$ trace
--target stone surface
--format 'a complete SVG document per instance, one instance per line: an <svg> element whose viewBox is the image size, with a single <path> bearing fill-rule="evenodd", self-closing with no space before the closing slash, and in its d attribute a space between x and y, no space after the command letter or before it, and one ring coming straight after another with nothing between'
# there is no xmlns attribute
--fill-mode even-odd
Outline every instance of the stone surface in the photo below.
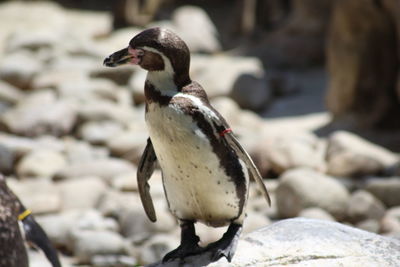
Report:
<svg viewBox="0 0 400 267"><path fill-rule="evenodd" d="M70 132L76 121L76 112L73 105L63 100L58 100L53 92L49 91L41 91L33 94L18 103L16 107L7 111L1 118L4 124L14 133L29 136L36 136L44 134L62 135Z"/></svg>
<svg viewBox="0 0 400 267"><path fill-rule="evenodd" d="M19 197L23 204L31 210L35 214L45 214L60 211L62 205L61 200L60 193L57 187L47 179L39 178L32 180L27 180L20 182L13 180L8 180L8 185L15 193Z"/></svg>
<svg viewBox="0 0 400 267"><path fill-rule="evenodd" d="M369 180L366 185L365 189L370 192L387 206L389 207L396 206L400 206L400 177L390 177L392 178L384 179L380 178Z"/></svg>
<svg viewBox="0 0 400 267"><path fill-rule="evenodd" d="M368 219L380 220L384 216L385 212L385 208L381 201L377 199L370 193L366 191L362 190L356 190L351 196L349 200L347 211L347 216L349 220L353 222L357 222Z"/></svg>
<svg viewBox="0 0 400 267"><path fill-rule="evenodd" d="M210 254L204 254L200 257L195 256L186 258L184 263L179 264L190 266L227 266L286 266L290 265L314 267L327 266L397 266L400 254L400 241L395 239L381 236L337 223L303 218L295 218L281 221L246 235L239 242L236 254L230 264L223 258L216 262L210 264ZM147 267L163 266L168 267L177 266L177 260L163 265L156 263Z"/></svg>
<svg viewBox="0 0 400 267"><path fill-rule="evenodd" d="M67 162L64 156L60 152L56 151L42 149L42 150L37 149L29 153L20 160L18 164L16 169L17 173L20 177L28 176L35 177L51 177L57 172L66 166Z"/></svg>
<svg viewBox="0 0 400 267"><path fill-rule="evenodd" d="M328 140L328 145L326 158L327 158L328 173L337 176L353 176L371 174L375 174L395 164L400 159L396 155L388 150L373 144L349 132L339 131L330 136Z"/></svg>
<svg viewBox="0 0 400 267"><path fill-rule="evenodd" d="M37 73L39 73L42 67L42 64L35 56L28 52L20 52L7 55L1 62L0 67L0 78L13 85L19 88L23 89L27 89L31 87L32 80ZM20 63L23 62L23 64Z"/></svg>
<svg viewBox="0 0 400 267"><path fill-rule="evenodd" d="M282 174L279 185L276 191L276 200L279 214L283 217L293 217L298 215L302 209L313 207L318 207L324 209L334 216L337 219L342 219L345 217L347 205L349 198L349 194L343 185L333 178L309 169L293 169Z"/></svg>
<svg viewBox="0 0 400 267"><path fill-rule="evenodd" d="M302 167L308 167L319 171L323 171L326 169L324 157L325 155L325 148L324 143L319 140L315 135L305 132L301 133L297 132L294 134L290 133L284 133L266 134L262 141L262 145L258 145L255 152L258 155L262 158L268 161L273 171L279 174L290 169Z"/></svg>
<svg viewBox="0 0 400 267"><path fill-rule="evenodd" d="M103 178L107 182L111 182L112 179L118 175L125 173L129 173L135 170L133 166L128 162L124 160L115 158L108 158L106 159L94 159L90 161L86 162L77 162L71 165L67 166L56 174L56 179L62 179L77 178L85 176L93 176Z"/></svg>
<svg viewBox="0 0 400 267"><path fill-rule="evenodd" d="M331 221L335 221L335 218L327 212L324 210L320 208L315 208L315 207L313 208L307 208L303 210L299 213L299 217L314 219Z"/></svg>
<svg viewBox="0 0 400 267"><path fill-rule="evenodd" d="M103 231L87 230L74 230L70 235L71 242L74 249L74 254L80 263L90 263L92 258L96 255L112 254L122 254L126 253L126 244L123 239L120 235L114 232L102 230Z"/></svg>
<svg viewBox="0 0 400 267"><path fill-rule="evenodd" d="M106 184L102 180L95 177L87 177L83 176L78 179L74 179L62 181L57 184L58 185L62 201L62 206L63 210L74 209L88 209L95 208L103 194L106 192L107 188Z"/></svg>

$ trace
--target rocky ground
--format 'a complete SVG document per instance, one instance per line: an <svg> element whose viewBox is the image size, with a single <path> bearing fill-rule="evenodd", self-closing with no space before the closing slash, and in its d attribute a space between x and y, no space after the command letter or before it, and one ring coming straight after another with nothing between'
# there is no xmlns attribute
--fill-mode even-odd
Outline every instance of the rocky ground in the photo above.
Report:
<svg viewBox="0 0 400 267"><path fill-rule="evenodd" d="M151 180L153 198L157 212L158 221L152 224L145 215L137 192L136 167L148 136L144 124L143 87L145 72L133 67L110 69L101 66L104 57L121 48L141 29L133 27L111 32L111 19L108 14L66 10L49 3L23 3L14 2L0 5L2 28L0 35L0 118L2 130L0 134L0 171L8 176L8 184L32 211L60 252L65 266L76 264L91 266L131 266L156 262L168 251L176 247L179 241L179 231L176 221L168 212L158 170ZM276 101L267 81L271 75L256 58L243 57L221 52L216 30L203 11L195 8L183 7L175 12L172 20L158 23L176 30L187 42L193 52L191 76L205 87L215 107L223 114L259 167L272 196L272 207L268 207L254 185L251 189L244 232L247 233L282 219L296 216L341 222L372 232L400 239L400 155L381 147L348 132L337 131L326 137L319 137L312 132L329 121L329 116L323 112L322 97L325 76L322 70L315 70L292 73L284 80L281 93L289 95L285 100ZM210 229L199 225L198 231L204 243L218 239L225 229ZM30 251L31 266L49 266L41 253ZM183 19L188 13L197 22L188 28ZM297 108L302 116L289 117ZM304 82L306 76L312 81ZM281 86L282 81L274 79Z"/></svg>

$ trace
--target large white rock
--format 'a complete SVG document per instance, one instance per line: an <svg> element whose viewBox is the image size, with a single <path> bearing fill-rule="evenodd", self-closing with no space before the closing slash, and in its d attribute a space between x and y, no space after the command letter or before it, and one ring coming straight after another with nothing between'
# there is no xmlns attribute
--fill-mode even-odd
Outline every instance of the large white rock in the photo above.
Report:
<svg viewBox="0 0 400 267"><path fill-rule="evenodd" d="M381 236L344 225L340 223L300 218L281 221L244 236L239 242L236 254L230 264L223 258L216 262L210 264L210 255L195 256L185 259L185 263L181 262L179 266L209 266L215 267L264 266L283 266L316 267L325 266L332 267L341 266L364 267L373 267L377 266L394 267L399 266L400 258L400 241L398 240ZM178 266L178 261L173 261L162 265L158 263L147 266L150 267L160 266L167 267Z"/></svg>
<svg viewBox="0 0 400 267"><path fill-rule="evenodd" d="M324 209L334 216L337 219L343 219L346 213L346 210L349 198L349 194L346 188L338 181L336 179L309 169L295 169L285 172L280 178L280 182L276 192L276 200L279 214L283 217L296 217L303 209L311 207L318 207Z"/></svg>

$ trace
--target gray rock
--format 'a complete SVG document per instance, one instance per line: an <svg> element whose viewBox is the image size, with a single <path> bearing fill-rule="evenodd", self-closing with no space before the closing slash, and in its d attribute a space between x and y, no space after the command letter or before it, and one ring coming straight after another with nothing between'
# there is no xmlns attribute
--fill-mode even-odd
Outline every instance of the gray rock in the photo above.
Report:
<svg viewBox="0 0 400 267"><path fill-rule="evenodd" d="M75 221L75 225L73 227L74 229L85 230L106 230L114 232L119 232L119 225L114 219L110 218L103 217L99 211L92 209L87 209L89 210L78 211L79 215L79 218Z"/></svg>
<svg viewBox="0 0 400 267"><path fill-rule="evenodd" d="M167 207L165 199L154 199L154 205L156 210L157 220L155 223L152 223L145 214L142 205L137 195L136 197L136 205L132 204L130 208L125 208L121 214L119 220L122 235L129 238L135 242L139 242L159 233L167 233L177 228L177 222L175 218L173 218Z"/></svg>
<svg viewBox="0 0 400 267"><path fill-rule="evenodd" d="M10 104L15 104L19 101L24 97L24 93L23 93L18 89L10 84L1 80L0 81L0 102L4 102Z"/></svg>
<svg viewBox="0 0 400 267"><path fill-rule="evenodd" d="M204 254L200 257L196 256L186 258L180 265L175 261L162 265L158 263L149 265L148 267L162 266L167 267L177 266L216 266L220 267L231 266L286 266L291 265L312 267L327 266L398 266L400 254L400 241L371 233L333 222L301 218L280 221L245 236L239 242L236 254L230 264L223 258L216 262L210 264L210 254Z"/></svg>
<svg viewBox="0 0 400 267"><path fill-rule="evenodd" d="M229 96L235 101L236 101L241 108L253 110L257 111L267 107L266 106L271 99L272 92L268 86L266 78L260 77L255 77L254 75L246 74L244 73L238 77L233 86Z"/></svg>
<svg viewBox="0 0 400 267"><path fill-rule="evenodd" d="M251 75L260 78L264 77L264 71L261 63L257 58L241 57L236 57L224 55L213 56L213 57L201 55L192 56L191 73L192 78L201 84L211 98L218 96L226 96L230 94L235 82L242 74ZM225 72L222 80L221 78L221 70Z"/></svg>
<svg viewBox="0 0 400 267"><path fill-rule="evenodd" d="M322 172L326 169L324 157L325 153L325 148L324 143L319 140L316 136L308 132L302 132L296 131L295 134L284 132L286 133L275 133L265 134L262 141L262 146L260 143L256 148L255 152L258 156L267 160L274 172L279 174L290 169L302 167L310 168Z"/></svg>
<svg viewBox="0 0 400 267"><path fill-rule="evenodd" d="M92 266L95 267L134 267L138 266L138 262L135 258L123 255L96 255L92 257L91 262Z"/></svg>
<svg viewBox="0 0 400 267"><path fill-rule="evenodd" d="M399 234L400 232L400 206L399 206L388 209L385 214L381 221L381 232L386 233L395 233Z"/></svg>
<svg viewBox="0 0 400 267"><path fill-rule="evenodd" d="M109 157L109 152L106 148L97 146L93 146L85 142L80 141L73 139L64 139L64 152L69 163L73 165L73 164L78 163L80 164L84 162L90 162L94 160L105 159Z"/></svg>
<svg viewBox="0 0 400 267"><path fill-rule="evenodd" d="M116 189L120 191L138 191L137 176L137 172L135 171L136 172L126 173L122 174L115 177L112 182L112 186Z"/></svg>
<svg viewBox="0 0 400 267"><path fill-rule="evenodd" d="M53 88L57 88L65 84L70 84L72 80L74 82L87 81L87 72L74 69L60 71L60 70L49 69L44 72L42 72L35 76L32 83L32 87L35 89Z"/></svg>
<svg viewBox="0 0 400 267"><path fill-rule="evenodd" d="M342 176L346 177L360 175L375 174L393 165L400 160L398 156L386 149L373 144L349 132L340 131L334 133L328 140L328 146L326 158L327 158L328 169L328 173L335 176Z"/></svg>
<svg viewBox="0 0 400 267"><path fill-rule="evenodd" d="M70 132L75 123L76 117L75 107L68 102L61 100L57 100L55 94L50 91L42 91L40 92L34 93L29 97L18 103L16 107L6 112L2 118L3 123L9 128L11 132L28 136L36 136L44 134L62 135Z"/></svg>
<svg viewBox="0 0 400 267"><path fill-rule="evenodd" d="M138 164L142 155L148 139L149 137L147 130L141 129L142 130L136 129L138 130L131 130L125 131L108 139L106 145L110 150L112 154L117 156L122 157L136 164Z"/></svg>
<svg viewBox="0 0 400 267"><path fill-rule="evenodd" d="M61 199L59 191L57 187L47 179L39 179L34 179L26 180L19 182L19 181L10 179L7 181L9 186L15 193L19 197L23 204L31 210L35 214L44 214L49 213L56 212L60 211L61 207Z"/></svg>
<svg viewBox="0 0 400 267"><path fill-rule="evenodd" d="M95 159L91 161L81 163L77 162L71 165L67 166L56 174L56 179L64 179L77 178L87 176L91 176L103 178L105 182L109 182L118 175L125 173L130 173L136 170L135 169L132 164L124 160L115 158L108 158L106 159Z"/></svg>
<svg viewBox="0 0 400 267"><path fill-rule="evenodd" d="M101 231L89 230L73 230L70 235L71 243L74 250L74 254L77 259L79 263L90 263L92 258L96 255L101 255L126 254L127 245L123 238L118 234L114 232L102 230Z"/></svg>
<svg viewBox="0 0 400 267"><path fill-rule="evenodd" d="M100 145L105 144L108 140L113 139L116 135L121 134L123 130L122 126L118 123L113 121L102 121L98 122L94 121L92 122L88 122L82 125L79 130L79 134L81 138L92 144Z"/></svg>
<svg viewBox="0 0 400 267"><path fill-rule="evenodd" d="M172 236L163 234L159 234L154 236L143 245L139 257L140 261L147 264L160 260L166 253L176 248L179 244L179 238ZM201 266L199 265L192 265L195 266Z"/></svg>
<svg viewBox="0 0 400 267"><path fill-rule="evenodd" d="M347 204L349 199L349 194L344 186L335 179L320 173L314 171L310 169L295 169L285 172L280 178L280 183L276 191L276 200L279 214L283 217L293 217L298 215L302 209L313 207L318 207L324 209L334 216L337 219L343 219L346 213Z"/></svg>
<svg viewBox="0 0 400 267"><path fill-rule="evenodd" d="M17 158L19 158L32 151L39 148L53 150L57 150L58 145L57 142L53 142L46 138L42 138L34 140L34 139L13 135L2 133L0 133L0 143L8 149L13 153L14 153Z"/></svg>
<svg viewBox="0 0 400 267"><path fill-rule="evenodd" d="M103 194L106 192L107 188L106 184L100 179L96 177L85 177L83 176L78 179L67 180L59 182L58 185L60 192L62 200L62 206L63 210L74 209L88 209L95 208Z"/></svg>
<svg viewBox="0 0 400 267"><path fill-rule="evenodd" d="M130 66L126 66L126 67L122 66L119 68L104 68L102 65L101 67L95 68L90 71L90 77L95 78L103 78L108 79L116 83L116 84L125 86L129 81L131 77L134 73L136 69Z"/></svg>
<svg viewBox="0 0 400 267"><path fill-rule="evenodd" d="M369 180L366 185L365 189L370 192L387 206L389 207L398 206L400 205L400 177L391 177L393 178L386 179L380 178Z"/></svg>
<svg viewBox="0 0 400 267"><path fill-rule="evenodd" d="M320 208L317 208L313 207L311 208L307 208L301 211L298 216L300 217L312 219L324 220L331 221L335 221L335 218L326 211Z"/></svg>
<svg viewBox="0 0 400 267"><path fill-rule="evenodd" d="M66 166L67 164L65 157L58 151L42 149L37 149L32 151L23 157L19 162L16 169L17 173L20 177L28 176L29 177L51 177L57 172Z"/></svg>
<svg viewBox="0 0 400 267"><path fill-rule="evenodd" d="M93 100L88 102L83 105L78 107L78 114L80 118L86 121L97 121L110 120L119 122L124 125L129 125L133 121L135 121L137 114L134 113L134 109L128 105L119 105L115 103L108 101Z"/></svg>
<svg viewBox="0 0 400 267"><path fill-rule="evenodd" d="M0 142L0 173L3 173L1 174L6 175L12 172L13 170L15 158L15 153L10 149L1 143L1 140Z"/></svg>
<svg viewBox="0 0 400 267"><path fill-rule="evenodd" d="M175 27L176 32L187 44L191 52L208 52L210 53L219 51L221 48L220 44L218 40L218 32L213 23L207 14L204 10L198 7L194 6L183 6L175 10L172 16L172 21ZM188 20L192 23L187 23Z"/></svg>
<svg viewBox="0 0 400 267"><path fill-rule="evenodd" d="M26 89L30 88L33 79L36 74L40 72L42 68L42 63L32 54L27 52L23 52L19 51L21 52L9 54L3 58L0 64L0 78L9 83L19 88ZM23 62L23 64L20 63Z"/></svg>
<svg viewBox="0 0 400 267"><path fill-rule="evenodd" d="M347 215L348 219L352 222L359 222L363 220L369 219L380 220L384 216L385 212L385 208L381 201L376 198L370 193L366 191L362 190L356 190L351 196L349 200L347 211Z"/></svg>
<svg viewBox="0 0 400 267"><path fill-rule="evenodd" d="M38 31L33 31L29 32L23 31L17 31L12 33L9 38L7 42L7 47L6 49L8 53L13 52L19 50L30 50L34 52L43 49L50 49L57 45L62 36L60 32L54 32L43 30Z"/></svg>
<svg viewBox="0 0 400 267"><path fill-rule="evenodd" d="M378 220L372 219L369 219L365 220L358 222L355 226L360 229L370 232L375 233L379 233L380 229L380 223Z"/></svg>

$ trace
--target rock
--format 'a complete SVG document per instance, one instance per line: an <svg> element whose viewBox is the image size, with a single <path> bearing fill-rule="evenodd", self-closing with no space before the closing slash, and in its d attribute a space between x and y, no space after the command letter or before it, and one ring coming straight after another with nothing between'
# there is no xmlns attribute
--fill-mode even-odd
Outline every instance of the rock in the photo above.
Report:
<svg viewBox="0 0 400 267"><path fill-rule="evenodd" d="M61 213L36 216L35 217L38 222L43 228L51 241L56 247L65 248L71 251L73 248L69 247L69 234L71 230L75 227L77 220L81 217L81 212L74 210L68 210L70 211L65 211Z"/></svg>
<svg viewBox="0 0 400 267"><path fill-rule="evenodd" d="M94 121L95 122L88 122L82 125L79 130L79 134L81 138L92 144L99 145L105 144L109 139L113 139L116 135L121 134L123 130L121 125L116 122L112 121L102 121L98 122Z"/></svg>
<svg viewBox="0 0 400 267"><path fill-rule="evenodd" d="M60 153L56 151L41 149L42 150L37 149L29 153L22 158L18 163L16 171L18 176L22 177L26 176L39 177L52 177L56 173L67 165L65 157Z"/></svg>
<svg viewBox="0 0 400 267"><path fill-rule="evenodd" d="M147 139L149 138L148 132L143 129L141 130L130 130L122 132L114 137L107 140L107 146L110 150L113 155L117 156L122 157L136 164L138 164L142 155L144 150L147 143Z"/></svg>
<svg viewBox="0 0 400 267"><path fill-rule="evenodd" d="M87 210L79 211L79 217L75 222L74 229L85 230L106 230L114 232L119 232L119 227L117 223L114 219L110 218L106 218L101 215L99 211L93 209L89 209Z"/></svg>
<svg viewBox="0 0 400 267"><path fill-rule="evenodd" d="M135 171L134 167L127 161L115 158L110 158L106 159L95 159L91 161L87 162L77 162L71 165L67 166L56 174L56 179L66 179L77 178L87 176L93 176L102 178L105 182L111 182L112 179L118 175L125 173L130 173Z"/></svg>
<svg viewBox="0 0 400 267"><path fill-rule="evenodd" d="M287 133L281 133L276 133L266 134L263 138L262 145L259 144L255 149L254 153L263 159L267 160L274 172L279 174L287 170L300 167L306 167L323 172L326 168L324 158L325 148L324 143L319 140L315 135L308 132L296 132L295 134Z"/></svg>
<svg viewBox="0 0 400 267"><path fill-rule="evenodd" d="M385 214L381 221L381 232L386 233L400 233L400 206L399 206L388 209Z"/></svg>
<svg viewBox="0 0 400 267"><path fill-rule="evenodd" d="M0 81L0 102L4 102L8 104L13 105L17 103L18 101L24 97L24 93L23 93L15 87L8 83L1 80Z"/></svg>
<svg viewBox="0 0 400 267"><path fill-rule="evenodd" d="M135 72L135 68L131 66L122 66L119 68L105 68L104 66L100 66L102 67L95 68L91 70L89 74L91 78L101 78L108 79L119 85L125 86L130 81L131 77Z"/></svg>
<svg viewBox="0 0 400 267"><path fill-rule="evenodd" d="M397 266L400 250L400 241L392 238L388 238L334 222L323 221L301 218L296 218L280 221L246 235L239 241L236 253L231 263L227 262L225 258L210 264L210 254L205 254L186 258L181 264L191 266L227 267L232 266L286 266L291 265L312 267L325 266ZM156 263L147 266L152 267L160 266L167 267L177 266L178 261L172 261L165 264Z"/></svg>
<svg viewBox="0 0 400 267"><path fill-rule="evenodd" d="M0 142L0 173L4 175L10 174L13 170L15 158L15 153L12 151L7 147L2 144L1 145L1 140Z"/></svg>
<svg viewBox="0 0 400 267"><path fill-rule="evenodd" d="M185 41L189 48L191 52L206 52L210 53L217 52L222 48L218 40L218 32L213 23L207 14L204 10L198 7L194 6L183 6L176 9L172 15L172 21L176 29L176 33ZM186 22L191 21L190 25Z"/></svg>
<svg viewBox="0 0 400 267"><path fill-rule="evenodd" d="M103 231L87 230L76 230L71 233L70 237L72 246L74 250L74 254L77 259L79 263L90 263L92 258L96 255L119 254L126 254L126 244L122 237L118 234L114 232L102 230Z"/></svg>
<svg viewBox="0 0 400 267"><path fill-rule="evenodd" d="M136 242L140 242L147 239L156 234L161 233L166 233L170 232L177 227L177 223L175 218L173 218L167 207L165 199L156 199L153 197L154 204L156 211L157 221L154 223L151 222L145 214L140 199L136 195L136 205L131 205L131 207L124 210L120 215L119 221L121 229L121 234L126 237Z"/></svg>
<svg viewBox="0 0 400 267"><path fill-rule="evenodd" d="M58 185L60 192L62 200L62 206L63 210L74 209L88 209L95 208L103 194L106 192L107 188L106 184L100 179L96 177L85 177L83 176L78 179L67 180L59 182Z"/></svg>
<svg viewBox="0 0 400 267"><path fill-rule="evenodd" d="M345 217L347 205L349 198L349 194L343 185L333 178L309 169L294 169L283 173L279 179L280 181L279 185L276 191L276 200L279 214L283 217L293 217L298 215L302 209L312 207L318 207L324 209L334 216L337 219L342 219Z"/></svg>
<svg viewBox="0 0 400 267"><path fill-rule="evenodd" d="M32 80L36 74L40 72L43 67L41 62L32 54L28 52L23 52L19 51L21 52L9 54L3 58L0 64L0 78L14 86L23 89L27 89L31 87Z"/></svg>
<svg viewBox="0 0 400 267"><path fill-rule="evenodd" d="M87 72L79 70L74 69L64 70L58 70L50 69L43 72L37 74L34 78L32 84L33 89L57 88L66 84L70 84L72 80L74 83L83 81L87 81Z"/></svg>
<svg viewBox="0 0 400 267"><path fill-rule="evenodd" d="M50 91L43 91L34 93L20 102L18 104L15 108L9 110L2 116L2 120L11 132L28 136L36 136L44 134L61 135L69 133L74 125L76 120L76 112L73 106L69 103L62 100L57 100L55 94Z"/></svg>
<svg viewBox="0 0 400 267"><path fill-rule="evenodd" d="M357 226L356 227L366 231L375 233L379 233L380 229L380 223L378 220L372 219L369 219L358 222L355 226Z"/></svg>
<svg viewBox="0 0 400 267"><path fill-rule="evenodd" d="M78 113L79 117L85 121L97 121L110 120L114 121L119 122L124 125L129 125L131 122L136 120L137 114L134 113L134 109L128 105L119 105L115 103L108 101L101 101L99 100L95 101L93 100L78 108Z"/></svg>
<svg viewBox="0 0 400 267"><path fill-rule="evenodd" d="M34 52L43 49L47 49L47 52L52 50L51 49L59 43L62 38L62 34L59 32L53 32L42 29L44 30L27 32L20 30L12 33L8 38L6 50L8 53L20 50L29 50Z"/></svg>
<svg viewBox="0 0 400 267"><path fill-rule="evenodd" d="M201 84L206 91L209 97L213 98L217 96L228 96L230 93L235 83L240 76L244 74L253 76L261 79L264 75L264 71L261 63L257 58L245 57L239 57L223 55L218 55L213 57L202 55L196 55L192 57L191 71L191 75L193 79ZM221 70L224 70L224 74L223 79L221 79Z"/></svg>
<svg viewBox="0 0 400 267"><path fill-rule="evenodd" d="M371 193L388 207L399 206L400 204L400 177L394 177L387 179L380 178L369 180L366 185L365 189Z"/></svg>
<svg viewBox="0 0 400 267"><path fill-rule="evenodd" d="M8 184L15 194L19 197L23 204L31 210L35 214L45 214L60 211L61 207L61 199L60 194L58 188L47 179L32 179L19 182L9 179Z"/></svg>
<svg viewBox="0 0 400 267"><path fill-rule="evenodd" d="M140 262L147 264L160 260L165 254L174 249L179 245L179 240L177 237L163 234L158 234L160 235L155 235L143 245L139 256Z"/></svg>
<svg viewBox="0 0 400 267"><path fill-rule="evenodd" d="M339 131L329 137L328 141L327 156L326 154L327 161L328 173L332 175L348 177L362 175L375 174L395 164L400 159L395 154L383 148L368 142L349 132Z"/></svg>
<svg viewBox="0 0 400 267"><path fill-rule="evenodd" d="M384 216L385 212L385 208L383 204L370 193L366 191L362 190L356 190L351 196L349 200L347 211L347 215L348 219L352 222L359 222L363 220L369 219L380 220Z"/></svg>
<svg viewBox="0 0 400 267"><path fill-rule="evenodd" d="M114 178L112 182L112 186L116 189L120 191L138 191L137 176L137 172L132 172L130 173L126 173L119 175Z"/></svg>
<svg viewBox="0 0 400 267"><path fill-rule="evenodd" d="M330 214L324 210L320 208L315 208L307 208L301 211L298 216L300 217L312 219L324 220L331 221L335 221L334 217Z"/></svg>
<svg viewBox="0 0 400 267"><path fill-rule="evenodd" d="M239 76L234 83L232 89L229 96L235 101L236 101L241 108L245 109L256 110L254 111L260 110L266 107L267 103L271 100L271 96L272 92L268 86L267 81L265 78L256 77L250 74L245 73Z"/></svg>
<svg viewBox="0 0 400 267"><path fill-rule="evenodd" d="M90 162L96 160L105 159L109 157L109 152L106 148L97 146L97 147L91 145L85 142L74 140L76 139L65 139L64 146L64 152L68 161L72 165L76 163L80 164L86 162Z"/></svg>
<svg viewBox="0 0 400 267"><path fill-rule="evenodd" d="M244 223L243 229L243 233L246 234L252 232L256 230L264 227L271 224L271 220L266 216L257 212L251 211L247 211L247 216ZM222 237L222 236L223 235L219 236Z"/></svg>
<svg viewBox="0 0 400 267"><path fill-rule="evenodd" d="M138 263L136 259L128 256L122 255L96 255L92 257L91 261L91 265L94 267L133 267L138 266Z"/></svg>

